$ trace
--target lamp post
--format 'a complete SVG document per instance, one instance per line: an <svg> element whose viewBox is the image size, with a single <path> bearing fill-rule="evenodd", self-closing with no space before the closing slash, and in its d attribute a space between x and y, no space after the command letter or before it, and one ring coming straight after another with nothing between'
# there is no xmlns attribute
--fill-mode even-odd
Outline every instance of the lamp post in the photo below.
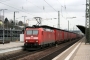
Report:
<svg viewBox="0 0 90 60"><path fill-rule="evenodd" d="M14 25L16 25L15 17L15 13L19 12L18 11L14 11Z"/></svg>
<svg viewBox="0 0 90 60"><path fill-rule="evenodd" d="M72 19L77 17L67 17L69 18L65 18L67 19ZM69 20L68 21L68 32L69 30ZM69 33L68 36L69 37L70 37ZM71 41L71 40L70 39L70 41Z"/></svg>
<svg viewBox="0 0 90 60"><path fill-rule="evenodd" d="M0 12L1 11L3 10L0 10ZM0 13L1 16L1 12Z"/></svg>
<svg viewBox="0 0 90 60"><path fill-rule="evenodd" d="M21 16L24 17L24 24L25 22L25 17L28 17L26 16Z"/></svg>
<svg viewBox="0 0 90 60"><path fill-rule="evenodd" d="M6 9L1 9L3 12L3 45L4 43L4 34L5 36L4 31L4 10L8 10Z"/></svg>
<svg viewBox="0 0 90 60"><path fill-rule="evenodd" d="M65 18L67 19L72 19L77 17L69 17ZM69 24L70 24L69 20L68 21L68 32L69 30Z"/></svg>
<svg viewBox="0 0 90 60"><path fill-rule="evenodd" d="M69 30L69 19L68 21L68 32Z"/></svg>
<svg viewBox="0 0 90 60"><path fill-rule="evenodd" d="M60 28L60 11L58 11L58 28Z"/></svg>
<svg viewBox="0 0 90 60"><path fill-rule="evenodd" d="M3 10L0 10L0 21L1 19L1 11Z"/></svg>

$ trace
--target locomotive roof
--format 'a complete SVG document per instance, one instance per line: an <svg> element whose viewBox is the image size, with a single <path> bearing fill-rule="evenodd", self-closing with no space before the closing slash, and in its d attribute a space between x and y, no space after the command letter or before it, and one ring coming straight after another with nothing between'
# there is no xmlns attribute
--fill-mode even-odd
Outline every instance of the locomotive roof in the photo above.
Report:
<svg viewBox="0 0 90 60"><path fill-rule="evenodd" d="M25 29L28 28L45 28L52 29L63 30L58 28L57 28L45 25L37 26L39 25L35 25L31 26L26 26Z"/></svg>
<svg viewBox="0 0 90 60"><path fill-rule="evenodd" d="M62 30L54 27L53 27L45 25L37 26L34 25L34 27L39 28L44 28L53 29Z"/></svg>
<svg viewBox="0 0 90 60"><path fill-rule="evenodd" d="M39 25L35 25L31 26L27 26L23 29L30 28L43 28L54 29L61 30L61 29L49 26L45 25L37 26Z"/></svg>
<svg viewBox="0 0 90 60"><path fill-rule="evenodd" d="M40 26L44 28L54 29L59 30L65 31L67 30L64 30L57 28L45 25ZM68 32L69 31L67 31L67 32Z"/></svg>
<svg viewBox="0 0 90 60"><path fill-rule="evenodd" d="M68 32L69 32L71 31L68 31L57 28L45 25L37 26L39 25L34 25L32 26L27 26L23 29L30 28L44 28L53 29L60 30ZM74 33L74 32L70 32L72 33Z"/></svg>

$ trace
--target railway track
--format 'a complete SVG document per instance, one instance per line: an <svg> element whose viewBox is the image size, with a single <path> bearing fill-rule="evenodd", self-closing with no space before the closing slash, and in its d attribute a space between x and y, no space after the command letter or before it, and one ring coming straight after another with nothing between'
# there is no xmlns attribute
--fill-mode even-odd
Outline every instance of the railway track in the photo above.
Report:
<svg viewBox="0 0 90 60"><path fill-rule="evenodd" d="M34 54L35 53L39 51L32 51L34 52L28 51L20 51L18 52L17 52L9 54L1 54L0 56L0 60L16 60L20 58L24 57L28 55Z"/></svg>
<svg viewBox="0 0 90 60"><path fill-rule="evenodd" d="M52 60L53 58L61 53L72 45L76 42L78 41L73 41L73 42L65 46L64 46L56 51L53 52L45 56L38 59L39 60Z"/></svg>
<svg viewBox="0 0 90 60"><path fill-rule="evenodd" d="M69 47L76 42L78 41L76 40L62 44L58 45L58 47L55 47L55 46L42 51L36 53L25 57L17 60L50 60L62 52Z"/></svg>
<svg viewBox="0 0 90 60"><path fill-rule="evenodd" d="M16 53L15 51L8 53L9 52L5 53L0 54L0 60L16 60L20 58L22 58L26 56L31 55L35 53L39 52L48 48L50 47L48 47L46 48L34 51L23 51L23 49L19 51L19 49Z"/></svg>
<svg viewBox="0 0 90 60"><path fill-rule="evenodd" d="M74 41L64 43L57 46L54 46L50 48L49 47L47 48L35 51L21 51L16 53L8 54L2 54L4 55L0 56L0 60L50 60L62 52L76 42L78 40L72 40Z"/></svg>

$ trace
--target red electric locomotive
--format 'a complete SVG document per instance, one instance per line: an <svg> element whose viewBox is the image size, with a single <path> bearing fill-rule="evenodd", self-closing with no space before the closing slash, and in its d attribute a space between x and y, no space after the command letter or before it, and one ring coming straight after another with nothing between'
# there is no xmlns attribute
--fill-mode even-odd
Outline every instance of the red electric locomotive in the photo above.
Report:
<svg viewBox="0 0 90 60"><path fill-rule="evenodd" d="M24 34L24 43L25 41L24 46L26 48L36 48L46 46L51 44L55 44L55 37L54 30L52 29L39 27L34 28L36 27L29 27L25 29Z"/></svg>

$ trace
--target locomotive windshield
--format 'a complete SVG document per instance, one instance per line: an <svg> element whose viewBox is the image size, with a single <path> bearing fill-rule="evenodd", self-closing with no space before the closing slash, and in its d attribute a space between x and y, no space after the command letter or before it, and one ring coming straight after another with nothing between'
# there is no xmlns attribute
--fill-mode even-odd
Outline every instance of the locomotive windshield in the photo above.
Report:
<svg viewBox="0 0 90 60"><path fill-rule="evenodd" d="M27 30L26 33L28 35L37 35L38 34L38 30Z"/></svg>

